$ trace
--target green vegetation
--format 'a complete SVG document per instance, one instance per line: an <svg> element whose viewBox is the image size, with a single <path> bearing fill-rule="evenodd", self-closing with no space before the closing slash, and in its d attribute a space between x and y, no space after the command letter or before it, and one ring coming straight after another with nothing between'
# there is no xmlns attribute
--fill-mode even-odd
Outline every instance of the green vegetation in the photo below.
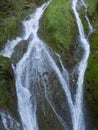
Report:
<svg viewBox="0 0 98 130"><path fill-rule="evenodd" d="M13 80L13 75L11 67L10 62L8 58L3 58L5 57L0 56L0 107L5 107L6 105L9 101L10 95L9 96L10 92L10 90L13 88L11 88L13 83L11 83L11 79L13 82L12 78Z"/></svg>
<svg viewBox="0 0 98 130"><path fill-rule="evenodd" d="M44 1L45 0L36 0L38 1L34 0L35 1L29 0L0 0L0 51L3 48L8 39L11 40L11 39L16 37L19 33L21 31L21 27L20 24L21 20L22 20L31 13L32 13L36 6L40 4L40 3Z"/></svg>
<svg viewBox="0 0 98 130"><path fill-rule="evenodd" d="M65 57L67 58L62 60L67 61L69 62L66 62L68 67L71 68L72 68L74 62L76 63L76 61L73 61L76 59L74 52L73 51L75 43L76 45L75 37L77 33L77 28L74 16L71 9L71 1L65 0L59 1L61 0L53 0L49 7L47 9L43 17L41 25L40 34L45 42L48 43L51 48L56 51L62 55L62 51L64 53L63 57ZM87 14L90 20L90 21L93 26L95 30L93 34L92 34L90 38L91 48L91 54L89 59L88 68L86 72L85 85L85 94L89 109L92 116L93 121L96 128L98 128L98 0L85 0L88 6L88 10ZM84 15L84 8L83 8L79 11L81 12L81 16L80 14L83 23L86 34L88 33L88 25Z"/></svg>
<svg viewBox="0 0 98 130"><path fill-rule="evenodd" d="M67 65L70 69L76 62L76 56L75 58L76 52L73 52L75 43L75 37L77 33L77 27L75 19L73 12L71 8L71 0L53 0L49 6L46 10L41 21L41 27L39 31L39 34L46 43L48 43L51 48L61 54L66 59L62 59L65 61L66 60ZM91 54L89 60L85 78L85 96L95 127L98 128L98 0L85 0L88 6L88 11L87 13L90 20L95 30L90 39L91 47ZM4 46L8 39L11 39L15 37L21 32L20 21L22 20L35 9L37 5L46 0L0 0L0 48L1 50ZM7 108L12 110L10 111L15 111L11 109L18 108L15 105L17 104L15 87L13 72L11 67L10 60L1 56L0 57L0 108ZM82 14L82 8L81 13L81 19L82 19L86 34L88 32L88 28L87 23L84 16L84 10ZM16 100L16 104L14 103ZM13 108L10 107L12 106Z"/></svg>
<svg viewBox="0 0 98 130"><path fill-rule="evenodd" d="M3 46L4 47L5 42L6 43L8 39L10 40L12 38L16 37L16 34L17 36L20 30L19 24L22 19L27 15L30 13L31 9L31 6L33 9L33 5L31 4L30 6L30 3L25 0L23 3L22 0L0 0L0 48L1 50ZM27 10L29 11L26 11Z"/></svg>
<svg viewBox="0 0 98 130"><path fill-rule="evenodd" d="M11 66L10 60L9 59L2 56L0 56L0 108L7 109L5 108L11 109L12 112L17 110L17 100L16 96L15 83L13 72Z"/></svg>
<svg viewBox="0 0 98 130"><path fill-rule="evenodd" d="M91 52L88 64L88 68L86 73L85 82L85 87L86 89L85 94L89 109L90 109L90 111L95 127L98 128L98 0L86 0L88 4L88 15L95 30L94 31L90 38L91 48Z"/></svg>
<svg viewBox="0 0 98 130"><path fill-rule="evenodd" d="M41 35L43 40L50 45L50 47L54 49L56 51L60 53L62 53L62 50L67 47L67 50L70 46L74 41L75 36L76 36L77 31L76 27L77 28L75 20L73 13L71 9L71 1L69 0L61 0L63 1L57 0L53 0L45 12L41 22L41 28L39 32L40 32L40 36Z"/></svg>
<svg viewBox="0 0 98 130"><path fill-rule="evenodd" d="M86 74L85 82L86 92L86 96L87 100L90 110L91 113L94 121L95 122L95 126L96 124L98 129L98 31L96 31L92 34L91 39L91 53L88 64L88 68Z"/></svg>
<svg viewBox="0 0 98 130"><path fill-rule="evenodd" d="M89 15L96 14L95 12L98 10L98 0L93 0L95 1L91 0L85 0L87 4L88 8L88 11Z"/></svg>

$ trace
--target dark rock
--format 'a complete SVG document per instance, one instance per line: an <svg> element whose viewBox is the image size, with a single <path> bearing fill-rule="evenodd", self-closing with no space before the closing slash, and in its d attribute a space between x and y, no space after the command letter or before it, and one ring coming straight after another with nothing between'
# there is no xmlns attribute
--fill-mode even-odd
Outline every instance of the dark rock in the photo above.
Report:
<svg viewBox="0 0 98 130"><path fill-rule="evenodd" d="M17 97L16 93L15 84L14 74L12 69L10 60L8 58L1 56L0 57L0 109L6 109L11 113L13 114L15 118L18 118L17 107Z"/></svg>

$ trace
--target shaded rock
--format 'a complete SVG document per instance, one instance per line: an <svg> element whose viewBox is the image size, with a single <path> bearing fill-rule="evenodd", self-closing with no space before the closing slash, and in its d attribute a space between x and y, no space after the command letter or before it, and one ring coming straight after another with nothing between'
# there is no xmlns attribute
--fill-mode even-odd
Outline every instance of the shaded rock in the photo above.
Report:
<svg viewBox="0 0 98 130"><path fill-rule="evenodd" d="M0 130L5 130L5 129L2 122L1 115L0 116Z"/></svg>
<svg viewBox="0 0 98 130"><path fill-rule="evenodd" d="M29 40L24 40L19 43L18 44L15 48L15 50L13 54L12 55L11 60L13 64L16 64L22 57L26 51L29 43Z"/></svg>
<svg viewBox="0 0 98 130"><path fill-rule="evenodd" d="M10 60L8 58L1 56L0 57L0 109L6 109L11 113L17 118L18 118L17 107L17 98L15 86L15 81L13 71L12 69Z"/></svg>

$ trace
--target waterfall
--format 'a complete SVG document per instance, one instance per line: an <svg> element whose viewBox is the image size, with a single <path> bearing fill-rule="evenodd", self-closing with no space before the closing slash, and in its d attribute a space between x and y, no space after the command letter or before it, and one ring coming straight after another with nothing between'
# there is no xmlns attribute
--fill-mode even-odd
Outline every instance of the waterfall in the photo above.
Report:
<svg viewBox="0 0 98 130"><path fill-rule="evenodd" d="M89 43L86 37L85 36L84 30L81 20L79 16L79 14L77 10L77 8L79 0L73 0L72 3L72 8L75 15L78 28L79 32L80 40L81 45L84 51L84 53L80 62L78 66L78 76L77 85L77 89L75 97L74 115L73 122L73 129L76 130L85 130L84 118L82 109L83 103L83 86L85 71L87 67L87 63L89 56L90 52L90 48ZM82 2L82 3L86 9L87 11L87 7L84 1L82 0L81 0ZM92 29L90 25L89 19L86 16L89 25L89 29L93 30Z"/></svg>
<svg viewBox="0 0 98 130"><path fill-rule="evenodd" d="M31 82L30 78L31 78L29 74L31 70L33 74L33 71L31 69L33 69L32 66L33 61L31 59L33 58L29 55L31 55L32 49L34 46L36 50L36 46L38 47L37 50L38 52L40 49L40 40L38 38L37 33L39 26L39 21L44 11L47 7L51 1L48 1L48 2L44 4L39 8L38 7L34 14L30 15L30 19L29 20L25 20L23 21L24 29L24 35L22 37L18 37L14 40L10 41L9 40L4 49L4 50L1 51L0 55L2 55L10 58L12 55L14 51L14 49L19 42L23 40L27 40L30 36L31 35L33 35L33 37L29 44L27 51L19 62L19 64L18 62L15 68L13 64L12 66L15 73L16 81L16 86L18 101L18 110L22 121L23 129L26 130L38 130L38 128L36 116L36 109L37 105L36 100L33 93L32 95L29 89ZM41 55L40 54L40 53L39 53L36 58ZM26 79L22 76L25 75L26 75ZM30 99L33 98L33 101ZM8 130L8 128L4 128L6 129ZM31 66L31 68L29 67Z"/></svg>
<svg viewBox="0 0 98 130"><path fill-rule="evenodd" d="M75 101L73 101L72 96L70 91L69 78L70 78L68 73L66 69L63 64L62 60L58 54L53 52L58 58L61 65L62 71L60 69L56 63L54 59L50 53L51 53L45 43L41 40L39 38L37 34L39 27L39 21L45 10L51 1L51 0L36 9L35 13L31 14L29 19L23 21L24 31L24 32L23 36L18 36L15 40L9 41L7 43L5 47L1 52L0 55L2 55L11 58L11 57L14 52L15 47L21 42L19 41L28 40L30 36L29 44L27 50L24 54L23 56L16 65L12 64L12 68L13 68L15 74L16 86L18 101L18 110L20 115L23 128L23 130L36 130L40 129L38 126L37 118L36 114L37 110L37 106L36 89L38 87L38 83L40 79L41 79L43 87L44 87L45 95L46 99L53 111L57 118L61 123L64 127L65 130L66 128L66 123L57 111L49 99L47 93L47 85L46 80L48 80L47 75L42 75L52 70L56 75L62 87L61 89L63 89L67 98L67 99L72 120L72 124L73 130L85 130L85 124L84 117L82 109L83 105L83 85L85 72L87 65L88 58L90 53L90 48L88 40L85 35L83 26L77 10L77 8L79 0L73 0L72 3L72 8L74 12L76 18L77 26L78 26L80 42L83 49L84 50L82 58L79 63L78 66L78 77L76 85L76 88ZM87 20L90 32L91 33L93 29L91 25L87 16L86 15L86 20ZM87 10L87 7L84 1L82 0L80 1ZM6 127L6 121L2 120ZM9 130L8 126L4 129Z"/></svg>

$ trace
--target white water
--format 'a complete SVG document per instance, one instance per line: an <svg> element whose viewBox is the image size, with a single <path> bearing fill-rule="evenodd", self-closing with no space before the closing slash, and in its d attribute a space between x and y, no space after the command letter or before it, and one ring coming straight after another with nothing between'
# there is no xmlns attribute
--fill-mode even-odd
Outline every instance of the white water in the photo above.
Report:
<svg viewBox="0 0 98 130"><path fill-rule="evenodd" d="M87 21L88 25L89 33L88 32L88 36L89 38L90 34L94 32L94 30L87 16L87 14L85 17Z"/></svg>
<svg viewBox="0 0 98 130"><path fill-rule="evenodd" d="M52 68L56 74L66 95L68 102L72 119L73 130L85 130L85 126L82 108L83 104L83 86L84 76L87 65L87 61L89 56L90 50L89 44L87 39L86 39L82 23L77 10L77 4L78 0L73 0L72 5L73 10L76 17L76 19L79 31L80 38L80 42L84 51L83 57L82 58L78 66L78 75L77 86L76 84L77 89L75 98L75 102L73 102L71 95L71 93L69 87L69 76L67 71L64 67L59 55L57 54L62 67L63 72L60 71L54 60L50 54L47 48L42 41L38 38L37 33L37 32L39 28L39 21L41 17L48 5L49 5L50 1L46 3L39 8L38 8L34 14L30 15L30 19L29 20L25 20L23 21L24 29L24 35L21 37L17 37L16 40L10 41L6 45L4 50L2 50L0 54L4 56L11 57L14 51L15 46L22 40L26 40L32 35L27 51L16 65L16 67L12 66L15 73L18 102L18 108L20 115L23 127L24 130L38 130L38 126L37 122L36 113L37 108L36 95L34 92L36 85L36 81L38 81L39 77L38 73L42 76L44 72L46 72L50 70L50 68ZM47 87L46 83L44 81L44 77L42 78L45 91L45 96L47 100L58 119L62 124L64 127L65 125L64 120L59 115L49 100L49 99L47 95L47 91L46 87ZM81 1L86 9L87 8L85 2L82 0ZM91 28L89 20L89 19L87 19L89 27L90 30ZM30 91L31 86L33 91ZM10 130L7 127L6 130Z"/></svg>
<svg viewBox="0 0 98 130"><path fill-rule="evenodd" d="M16 121L12 118L14 117L9 116L11 115L7 113L3 111L1 112L0 113L2 121L3 124L5 129L8 130L12 130L14 127L14 130L18 130L16 129L21 130L20 124ZM9 123L8 124L8 122L9 122Z"/></svg>
<svg viewBox="0 0 98 130"><path fill-rule="evenodd" d="M30 58L30 54L34 45L39 45L38 43L40 42L37 36L37 32L39 27L39 21L44 11L47 7L50 2L50 1L44 4L39 8L38 7L35 13L31 15L29 20L23 21L24 29L24 33L23 37L19 38L21 37L16 38L16 40L9 41L5 47L5 49L1 51L0 55L6 56L7 57L11 57L11 56L14 51L15 46L21 41L23 40L27 40L30 36L31 35L33 35L33 37L30 43L26 53L25 53L23 57L16 66L16 69L12 64L13 69L15 73L16 81L16 86L18 101L18 111L19 111L23 126L23 129L26 130L38 130L38 128L36 116L36 106L37 108L36 100L33 94L33 97L29 89L30 85L30 79L31 77L27 74L29 74L31 70L30 71L30 66L31 66L30 62L32 62ZM26 80L23 76L24 73L26 76ZM31 98L33 98L33 102L32 104ZM6 128L7 130L9 129L7 128ZM40 49L39 47L38 50ZM5 125L5 122L4 123Z"/></svg>
<svg viewBox="0 0 98 130"><path fill-rule="evenodd" d="M6 130L10 130L8 127L6 117L5 113L2 112L0 115L1 115L1 118L3 123Z"/></svg>
<svg viewBox="0 0 98 130"><path fill-rule="evenodd" d="M18 100L19 111L21 118L24 130L38 130L38 126L36 116L36 109L37 105L35 97L34 97L35 95L30 92L29 88L31 84L31 81L33 77L30 71L33 73L32 68L29 67L33 64L32 57L30 57L32 49L35 46L39 43L39 39L37 37L37 33L39 26L39 21L46 7L48 6L49 2L48 2L41 7L37 9L35 13L32 16L31 14L31 19L28 21L24 21L25 31L24 39L27 39L32 33L33 37L30 43L29 42L29 46L27 50L27 51L19 62L16 66L15 72L16 78L16 84ZM23 77L23 73L25 75L26 79ZM33 104L32 101L32 97L33 99ZM30 77L30 73L31 75L32 77Z"/></svg>
<svg viewBox="0 0 98 130"><path fill-rule="evenodd" d="M1 53L1 55L8 57L12 57L11 56L14 51L15 46L22 40L27 40L32 33L33 37L29 44L27 51L19 62L17 63L16 68L12 65L13 69L15 73L16 81L16 87L18 99L18 107L22 122L24 130L38 130L38 128L36 116L36 108L37 106L35 97L30 93L29 89L31 81L32 80L35 82L33 79L35 75L33 75L34 71L38 71L41 75L42 74L46 71L47 71L47 67L45 68L44 68L45 66L44 57L46 61L47 59L48 61L48 63L53 69L57 75L64 90L67 96L70 107L72 108L73 104L72 101L70 92L66 82L61 73L58 67L50 55L43 42L38 38L37 33L37 32L39 28L39 21L45 9L51 1L49 1L40 8L39 7L33 15L32 14L29 20L25 21L23 21L23 24L25 28L24 30L24 34L23 38L21 38L14 40L6 45L4 50ZM49 101L48 101L59 121L60 120L64 125L63 121L59 115L60 114L57 114L55 110ZM33 97L33 106L31 100ZM47 101L48 99L46 95ZM22 76L25 75L25 77ZM70 110L72 111L74 109ZM33 55L32 53L33 51ZM32 79L31 78L32 75ZM30 67L31 66L33 67ZM45 88L45 85L44 86ZM46 89L45 90L46 92Z"/></svg>
<svg viewBox="0 0 98 130"><path fill-rule="evenodd" d="M75 97L75 105L74 109L73 124L73 130L85 130L85 126L83 113L82 108L83 110L82 106L83 108L83 85L85 72L87 65L88 58L90 53L90 48L89 43L86 37L85 36L84 30L83 27L81 20L79 16L79 14L77 10L78 2L78 0L73 0L72 3L72 8L74 12L76 19L77 25L79 30L80 40L81 45L84 51L83 57L82 58L79 64L78 69L78 74L77 87L76 85L77 89ZM82 0L82 2L85 8L87 9L87 7L84 1ZM90 23L89 25L90 30L91 28ZM89 23L89 21L87 18L88 22Z"/></svg>

